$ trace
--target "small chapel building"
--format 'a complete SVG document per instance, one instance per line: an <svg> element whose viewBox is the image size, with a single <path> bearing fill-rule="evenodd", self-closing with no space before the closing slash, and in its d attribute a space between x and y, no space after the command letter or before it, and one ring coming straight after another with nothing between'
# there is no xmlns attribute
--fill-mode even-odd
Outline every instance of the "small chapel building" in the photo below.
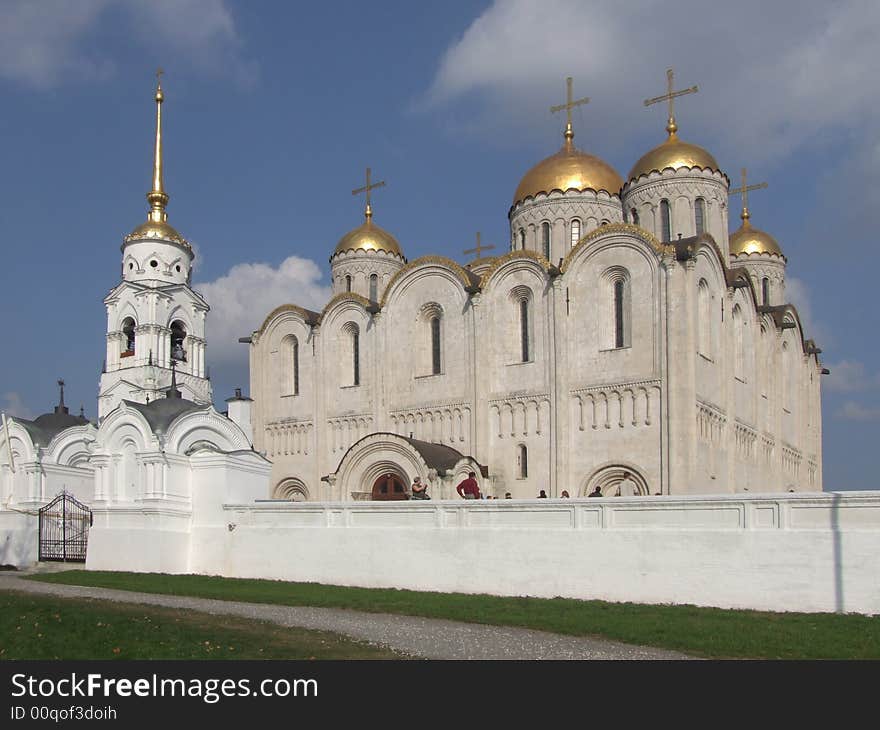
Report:
<svg viewBox="0 0 880 730"><path fill-rule="evenodd" d="M292 303L276 308L249 338L253 444L272 462L271 496L298 500L404 499L415 476L427 482L433 498L455 497L454 486L472 470L489 496L533 499L543 488L550 495L616 495L626 472L642 494L729 494L737 492L822 491L820 349L806 336L795 308L785 298L786 257L775 238L752 225L746 195L761 184L734 188L712 154L678 136L671 73L668 93L654 100L670 103L665 141L639 157L625 179L600 158L575 147L570 79L566 123L561 149L527 171L515 189L509 211L510 252L480 257L464 266L442 255L408 261L398 240L374 221L369 169L364 222L341 237L330 257L333 296L319 313ZM728 200L742 194L741 226L729 234Z"/></svg>

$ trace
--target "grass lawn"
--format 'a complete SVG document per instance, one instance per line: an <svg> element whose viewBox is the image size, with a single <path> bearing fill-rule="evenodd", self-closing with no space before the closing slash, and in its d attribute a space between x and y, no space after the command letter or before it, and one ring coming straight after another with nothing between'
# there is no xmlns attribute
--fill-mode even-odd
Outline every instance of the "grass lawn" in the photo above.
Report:
<svg viewBox="0 0 880 730"><path fill-rule="evenodd" d="M513 598L482 595L426 593L405 590L353 588L314 584L190 575L143 574L76 570L30 577L35 580L67 584L260 603L343 608L371 612L384 612L507 626L518 626L578 636L593 635L635 644L667 648L707 657L812 659L823 658L880 658L880 618L857 615L778 613L716 609L687 606L626 604L568 599Z"/></svg>
<svg viewBox="0 0 880 730"><path fill-rule="evenodd" d="M47 660L56 659L397 659L404 658L387 650L355 642L331 633L284 627L264 622L177 609L86 599L62 598L0 590L0 660L15 659Z"/></svg>

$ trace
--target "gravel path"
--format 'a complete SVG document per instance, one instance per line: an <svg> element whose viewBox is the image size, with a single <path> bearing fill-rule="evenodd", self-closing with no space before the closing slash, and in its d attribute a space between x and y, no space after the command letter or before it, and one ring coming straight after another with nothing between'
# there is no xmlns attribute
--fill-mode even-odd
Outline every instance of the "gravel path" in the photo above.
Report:
<svg viewBox="0 0 880 730"><path fill-rule="evenodd" d="M585 637L574 637L518 628L502 627L399 615L366 613L341 609L285 606L144 593L92 587L82 587L23 580L20 573L0 573L0 590L11 590L64 597L79 597L189 609L217 615L233 615L282 625L334 632L361 641L386 647L406 655L427 659L600 660L671 660L692 658L677 652Z"/></svg>

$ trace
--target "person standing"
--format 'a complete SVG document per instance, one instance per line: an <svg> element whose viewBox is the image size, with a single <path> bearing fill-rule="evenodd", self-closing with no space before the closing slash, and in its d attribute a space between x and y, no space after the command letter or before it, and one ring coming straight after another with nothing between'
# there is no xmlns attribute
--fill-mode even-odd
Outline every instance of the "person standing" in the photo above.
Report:
<svg viewBox="0 0 880 730"><path fill-rule="evenodd" d="M459 483L459 484L456 488L457 493L464 499L481 499L480 489L476 480L476 476L475 472L469 472L468 478Z"/></svg>

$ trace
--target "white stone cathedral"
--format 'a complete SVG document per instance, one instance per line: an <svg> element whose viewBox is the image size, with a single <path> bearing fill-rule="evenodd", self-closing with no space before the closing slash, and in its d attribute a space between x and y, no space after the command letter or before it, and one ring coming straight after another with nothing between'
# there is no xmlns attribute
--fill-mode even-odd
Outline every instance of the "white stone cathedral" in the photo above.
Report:
<svg viewBox="0 0 880 730"><path fill-rule="evenodd" d="M772 236L751 226L747 203L749 185L735 189L710 152L679 138L671 99L688 92L673 92L671 72L668 94L651 101L669 101L667 139L638 159L625 179L604 161L575 147L571 122L572 96L560 108L569 112L562 148L527 171L516 188L509 213L510 252L479 258L464 266L440 255L408 261L398 240L374 222L368 170L365 222L339 239L330 259L334 295L319 313L289 303L270 313L249 340L254 444L272 463L272 497L297 500L404 499L415 476L428 482L433 499L455 496L454 487L469 471L475 471L485 495L532 499L543 489L549 497L617 494L626 473L640 494L731 494L737 492L822 491L822 470L819 348L804 333L797 311L785 298L786 257ZM728 199L742 193L741 226L728 234Z"/></svg>

